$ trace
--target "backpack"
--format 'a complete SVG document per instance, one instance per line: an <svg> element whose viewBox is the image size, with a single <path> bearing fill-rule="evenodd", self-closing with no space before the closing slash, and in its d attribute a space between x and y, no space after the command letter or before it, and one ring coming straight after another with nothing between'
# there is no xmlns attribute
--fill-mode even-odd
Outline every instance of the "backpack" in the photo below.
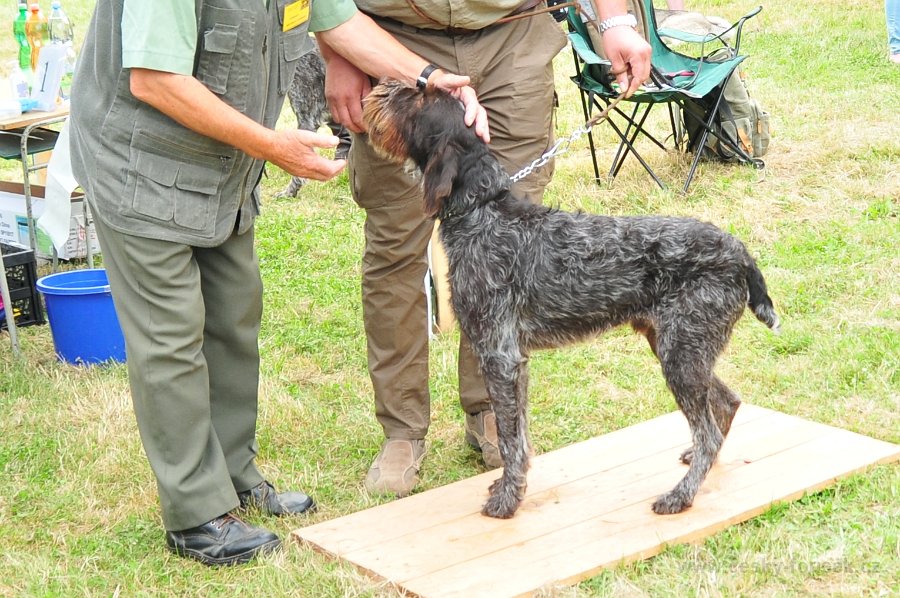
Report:
<svg viewBox="0 0 900 598"><path fill-rule="evenodd" d="M759 102L751 97L745 82L743 72L738 68L726 82L724 95L712 124L713 131L721 131L737 142L740 147L752 158L761 158L767 151L771 138L769 113L763 108ZM703 151L706 158L728 162L734 162L740 159L732 148L722 142L711 133L707 138ZM685 121L685 127L690 144L690 150L695 152L703 128L698 122Z"/></svg>

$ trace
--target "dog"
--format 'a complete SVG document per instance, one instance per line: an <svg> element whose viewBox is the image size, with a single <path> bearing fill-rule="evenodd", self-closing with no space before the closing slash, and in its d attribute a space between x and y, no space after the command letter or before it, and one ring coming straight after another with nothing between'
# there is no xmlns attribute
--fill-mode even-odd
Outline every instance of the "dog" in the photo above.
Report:
<svg viewBox="0 0 900 598"><path fill-rule="evenodd" d="M557 347L594 336L626 322L645 336L661 365L668 386L691 427L692 445L680 458L690 468L674 489L656 499L651 508L658 514L676 514L688 508L716 458L741 400L712 372L715 362L726 346L734 326L748 304L757 318L777 333L779 322L759 268L741 241L710 224L687 218L661 217L612 217L568 212L526 202L510 192L510 179L486 144L464 122L461 103L440 90L421 91L397 82L383 82L369 94L363 112L372 144L389 160L409 164L421 172L425 215L440 219L439 234L447 255L452 304L461 329L477 356L496 417L503 474L491 486L482 514L498 518L512 518L524 497L530 449L527 432L528 358L531 350Z"/></svg>
<svg viewBox="0 0 900 598"><path fill-rule="evenodd" d="M329 112L325 95L325 64L317 44L314 49L303 56L298 63L287 95L290 106L297 120L297 128L315 132L325 123L334 135L340 138L340 142L335 152L335 159L347 159L351 143L351 137L349 131L341 125L333 121ZM279 193L277 197L296 197L307 179L293 175L287 187Z"/></svg>

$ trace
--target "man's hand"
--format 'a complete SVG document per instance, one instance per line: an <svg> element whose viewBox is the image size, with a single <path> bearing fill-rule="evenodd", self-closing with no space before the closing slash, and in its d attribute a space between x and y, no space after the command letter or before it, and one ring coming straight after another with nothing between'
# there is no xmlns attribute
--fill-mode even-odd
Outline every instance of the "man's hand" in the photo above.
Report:
<svg viewBox="0 0 900 598"><path fill-rule="evenodd" d="M620 90L625 92L626 97L630 96L649 78L651 61L651 47L635 30L627 26L620 26L609 29L602 34L602 39L604 50L611 63L611 71L615 74Z"/></svg>
<svg viewBox="0 0 900 598"><path fill-rule="evenodd" d="M317 133L299 129L273 131L273 145L267 160L292 175L320 181L326 181L331 179L341 172L346 165L346 160L331 160L316 153L313 148L333 148L338 145L339 139L333 135Z"/></svg>
<svg viewBox="0 0 900 598"><path fill-rule="evenodd" d="M331 115L333 119L355 133L362 133L366 130L362 117L362 100L371 90L371 84L369 76L340 55L319 43L326 63L325 93Z"/></svg>
<svg viewBox="0 0 900 598"><path fill-rule="evenodd" d="M476 134L487 143L491 141L486 111L478 101L476 92L469 84L469 77L446 73L439 68L429 78L429 84L448 92L461 101L465 108L465 122L467 126L474 126Z"/></svg>

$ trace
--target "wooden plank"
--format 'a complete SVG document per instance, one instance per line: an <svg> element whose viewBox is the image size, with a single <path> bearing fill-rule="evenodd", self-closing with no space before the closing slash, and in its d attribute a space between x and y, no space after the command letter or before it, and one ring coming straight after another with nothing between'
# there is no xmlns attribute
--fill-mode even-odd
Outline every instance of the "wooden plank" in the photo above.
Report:
<svg viewBox="0 0 900 598"><path fill-rule="evenodd" d="M385 537L397 537L418 532L444 522L451 522L468 515L478 514L487 496L487 487L501 474L495 470L441 488L440 502L436 502L428 491L339 518L303 528L302 538L337 556L381 543ZM687 423L678 411L666 415L572 445L564 449L539 456L533 459L528 479L529 490L524 507L537 506L535 495L561 484L635 459L644 454L666 450L679 453L690 444ZM765 410L741 407L735 419L734 429L763 417L772 417L772 413ZM593 459L594 463L588 471L583 464ZM357 529L366 529L369 534L359 534Z"/></svg>
<svg viewBox="0 0 900 598"><path fill-rule="evenodd" d="M642 500L551 534L491 553L490 557L460 562L416 579L398 580L401 587L422 596L471 596L484 591L485 580L492 580L491 596L520 596L546 586L572 584L592 576L607 567L653 556L667 545L697 541L723 529L762 513L775 501L792 500L826 485L865 466L856 467L858 452L833 452L837 439L830 436L820 436L796 450L787 451L746 467L732 480L719 480L724 489L714 494L703 492L691 509L679 515L662 517L653 515L649 508L656 494L644 495ZM813 465L824 456L834 457L833 466L845 471L841 475L825 473ZM492 571L504 570L503 579L493 579ZM841 439L836 443L845 446L854 442ZM785 467L781 473L774 473L779 467Z"/></svg>
<svg viewBox="0 0 900 598"><path fill-rule="evenodd" d="M677 462L681 450L670 450L652 454L582 478L565 482L534 495L531 491L515 517L508 520L487 520L476 510L461 518L431 526L424 532L396 535L366 548L347 553L347 558L367 569L384 573L389 579L402 580L446 567L448 563L472 560L510 546L515 546L541 536L554 534L559 530L637 503L643 504L672 488L688 469ZM809 427L797 429L779 427L777 418L760 418L747 425L741 438L752 437L755 443L766 445L772 453L809 439ZM565 545L568 541L564 533L558 537Z"/></svg>
<svg viewBox="0 0 900 598"><path fill-rule="evenodd" d="M695 541L762 512L774 501L791 500L875 463L900 460L899 446L746 404L739 411L726 445L691 509L679 515L660 517L650 511L652 501L680 480L687 468L677 465L677 457L690 441L684 418L677 412L534 458L524 505L512 520L496 520L479 515L490 482L500 474L497 470L394 502L295 531L294 537L320 550L343 558L375 576L421 596L526 595L544 586L575 583L610 565L655 555L667 544Z"/></svg>

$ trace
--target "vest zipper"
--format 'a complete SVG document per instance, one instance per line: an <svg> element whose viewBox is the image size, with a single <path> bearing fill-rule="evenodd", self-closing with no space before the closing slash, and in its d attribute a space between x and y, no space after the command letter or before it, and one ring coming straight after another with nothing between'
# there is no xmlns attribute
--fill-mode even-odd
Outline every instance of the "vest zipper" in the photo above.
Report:
<svg viewBox="0 0 900 598"><path fill-rule="evenodd" d="M216 157L220 161L223 172L226 172L229 162L232 158L226 155L183 146L149 132L143 129L140 133L153 141L171 148L176 151L172 152L177 156L189 158L191 154L215 159Z"/></svg>
<svg viewBox="0 0 900 598"><path fill-rule="evenodd" d="M263 89L265 90L262 104L263 106L263 114L262 116L263 124L265 124L265 117L267 108L269 83L269 74L271 70L270 62L268 56L268 33L265 33L263 40L262 49L264 68L265 83ZM247 184L251 171L255 169L251 166L246 172L241 182L240 191L240 202L237 211L241 211L245 202Z"/></svg>

